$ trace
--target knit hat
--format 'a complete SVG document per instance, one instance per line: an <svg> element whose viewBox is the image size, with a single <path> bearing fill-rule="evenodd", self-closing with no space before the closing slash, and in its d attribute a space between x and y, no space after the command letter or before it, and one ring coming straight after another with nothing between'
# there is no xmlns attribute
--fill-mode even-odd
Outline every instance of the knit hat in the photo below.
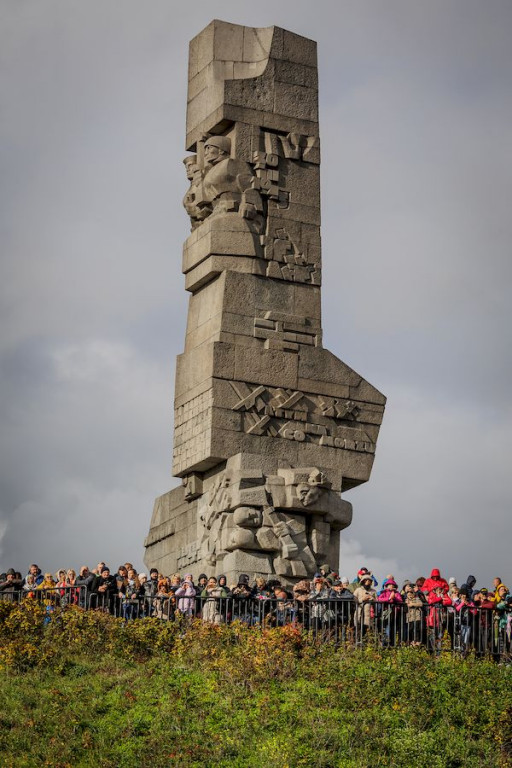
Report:
<svg viewBox="0 0 512 768"><path fill-rule="evenodd" d="M456 578L454 577L450 577L448 581L449 585L456 585Z"/></svg>
<svg viewBox="0 0 512 768"><path fill-rule="evenodd" d="M395 588L399 587L394 579L387 579L384 583L384 587L390 586L394 586Z"/></svg>
<svg viewBox="0 0 512 768"><path fill-rule="evenodd" d="M373 581L372 574L367 571L362 573L359 577L359 580L361 584L365 581L369 580L369 581L373 583Z"/></svg>
<svg viewBox="0 0 512 768"><path fill-rule="evenodd" d="M340 579L341 583L344 584L349 584L349 578L346 576L341 576Z"/></svg>

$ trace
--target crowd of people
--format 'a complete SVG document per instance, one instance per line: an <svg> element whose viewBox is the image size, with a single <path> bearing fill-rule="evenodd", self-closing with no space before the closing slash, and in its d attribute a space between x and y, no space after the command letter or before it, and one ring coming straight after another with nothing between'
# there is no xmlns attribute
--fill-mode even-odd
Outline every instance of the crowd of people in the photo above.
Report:
<svg viewBox="0 0 512 768"><path fill-rule="evenodd" d="M202 572L195 581L192 574L163 576L155 567L147 574L137 572L131 563L121 564L115 573L102 561L93 569L83 565L78 573L72 569L44 573L33 563L25 576L11 568L0 576L0 599L36 599L45 604L49 613L58 605L74 604L82 608L104 610L128 620L150 616L167 620L179 617L199 617L208 622L221 623L238 619L250 624L282 625L292 622L299 623L307 629L342 642L353 639L357 642L370 634L384 645L408 644L414 647L427 647L432 653L439 653L445 637L451 648L466 655L472 648L477 656L491 655L497 659L508 658L511 650L512 626L512 599L508 588L497 575L490 588L477 586L477 579L471 574L459 587L455 578L444 579L435 567L428 578L420 577L413 581L406 579L400 588L392 574L387 575L380 586L374 575L366 568L361 568L353 580L335 573L327 563L310 580L302 579L290 587L275 579L255 578L252 583L248 574L241 574L235 583L228 583L225 575L210 576Z"/></svg>

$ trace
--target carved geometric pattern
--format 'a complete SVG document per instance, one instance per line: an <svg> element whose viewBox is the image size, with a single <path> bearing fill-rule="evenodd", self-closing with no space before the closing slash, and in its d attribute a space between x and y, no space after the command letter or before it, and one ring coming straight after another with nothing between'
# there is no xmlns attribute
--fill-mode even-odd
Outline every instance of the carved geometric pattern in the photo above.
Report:
<svg viewBox="0 0 512 768"><path fill-rule="evenodd" d="M299 248L284 228L277 228L273 234L262 235L260 239L264 249L264 258L269 262L266 271L266 276L289 281L315 285L321 285L321 269L317 263L309 262L307 257Z"/></svg>
<svg viewBox="0 0 512 768"><path fill-rule="evenodd" d="M312 321L306 318L302 319L298 317L278 312L267 311L262 318L254 318L254 337L265 340L264 348L273 349L279 349L298 352L300 343L310 346L319 346L320 338L320 329L312 327Z"/></svg>
<svg viewBox="0 0 512 768"><path fill-rule="evenodd" d="M290 389L250 385L244 382L231 381L230 384L239 400L232 406L233 410L243 413L243 429L247 434L272 436L302 442L312 442L319 445L367 453L375 453L375 445L361 427L355 425L360 410L356 403L338 398L312 394Z"/></svg>

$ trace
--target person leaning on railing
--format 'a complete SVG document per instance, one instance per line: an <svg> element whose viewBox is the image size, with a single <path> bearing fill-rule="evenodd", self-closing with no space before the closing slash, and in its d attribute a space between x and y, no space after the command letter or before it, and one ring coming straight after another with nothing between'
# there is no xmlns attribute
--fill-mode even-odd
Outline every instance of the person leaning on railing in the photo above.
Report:
<svg viewBox="0 0 512 768"><path fill-rule="evenodd" d="M88 567L84 565L80 567L79 574L75 581L75 585L78 589L78 605L83 608L89 607L89 602L90 596L93 591L94 584L96 580L95 574L91 573Z"/></svg>
<svg viewBox="0 0 512 768"><path fill-rule="evenodd" d="M223 619L221 608L220 599L228 597L226 590L218 585L216 577L210 577L205 588L201 593L202 603L202 617L203 621L216 624L221 624Z"/></svg>
<svg viewBox="0 0 512 768"><path fill-rule="evenodd" d="M117 591L117 585L115 576L110 573L110 569L106 566L104 566L100 575L96 580L94 587L95 591L95 595L94 606L110 612L113 610L113 605Z"/></svg>
<svg viewBox="0 0 512 768"><path fill-rule="evenodd" d="M373 578L371 573L367 572L361 574L360 581L360 586L354 590L354 598L356 602L355 622L357 630L364 635L372 623L372 620L375 616L375 605L377 597L376 591L373 587Z"/></svg>

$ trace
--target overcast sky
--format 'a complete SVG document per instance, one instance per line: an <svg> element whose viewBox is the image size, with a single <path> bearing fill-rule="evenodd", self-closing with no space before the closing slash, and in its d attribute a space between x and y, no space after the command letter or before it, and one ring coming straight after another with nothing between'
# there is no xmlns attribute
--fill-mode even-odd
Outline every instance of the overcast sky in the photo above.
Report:
<svg viewBox="0 0 512 768"><path fill-rule="evenodd" d="M170 475L175 356L182 351L188 299L180 269L182 243L189 231L181 201L187 185L183 169L188 41L214 18L254 26L281 26L318 41L322 156L323 315L324 345L389 397L371 481L346 496L354 505L354 523L343 535L341 572L350 576L364 563L382 577L391 571L397 578L425 576L434 566L462 581L472 571L482 586L496 575L511 579L512 319L510 315L512 219L512 4L506 0L345 1L314 3L301 0L179 3L168 0L0 0L0 153L1 327L0 570L14 567L25 572L33 560L50 570L106 560L113 568L128 559L140 567L154 499L179 483Z"/></svg>

